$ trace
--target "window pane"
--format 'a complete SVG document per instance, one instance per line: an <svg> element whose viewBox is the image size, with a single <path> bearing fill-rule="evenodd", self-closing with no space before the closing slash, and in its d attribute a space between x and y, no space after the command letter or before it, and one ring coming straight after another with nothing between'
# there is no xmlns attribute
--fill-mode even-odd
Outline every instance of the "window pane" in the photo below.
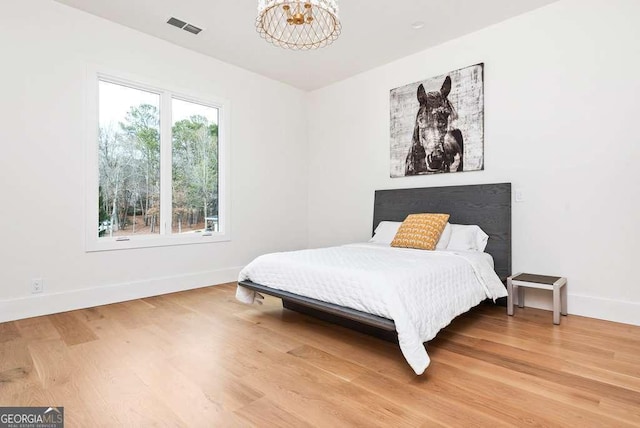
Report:
<svg viewBox="0 0 640 428"><path fill-rule="evenodd" d="M160 95L104 81L99 81L99 223L98 234L103 237L159 234L160 198Z"/></svg>
<svg viewBox="0 0 640 428"><path fill-rule="evenodd" d="M173 98L172 103L173 130L172 153L172 206L172 233L197 233L219 230L218 206L218 109Z"/></svg>

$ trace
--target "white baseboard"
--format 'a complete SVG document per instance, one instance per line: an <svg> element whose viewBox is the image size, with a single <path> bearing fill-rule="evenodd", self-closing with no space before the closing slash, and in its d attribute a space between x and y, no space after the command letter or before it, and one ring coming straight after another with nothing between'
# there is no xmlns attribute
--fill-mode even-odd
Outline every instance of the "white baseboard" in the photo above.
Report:
<svg viewBox="0 0 640 428"><path fill-rule="evenodd" d="M169 277L155 278L147 280L74 290L66 292L50 294L43 294L14 299L0 301L0 322L10 321L103 305L204 287L237 281L241 266L224 269Z"/></svg>
<svg viewBox="0 0 640 428"><path fill-rule="evenodd" d="M195 273L186 275L159 278L70 291L61 293L36 295L27 297L0 301L0 322L4 322L120 302L221 284L236 281L242 266L225 269ZM632 302L575 294L568 294L568 312L571 314L640 326L640 302ZM552 303L548 293L543 294L536 290L527 289L525 302L527 307L551 310Z"/></svg>
<svg viewBox="0 0 640 428"><path fill-rule="evenodd" d="M640 302L634 302L618 300L578 294L568 294L568 313L570 314L634 325L640 326ZM525 306L548 310L552 310L552 302L549 291L543 294L538 290L534 290L526 289Z"/></svg>
<svg viewBox="0 0 640 428"><path fill-rule="evenodd" d="M602 298L584 295L578 295L574 294L569 296L568 303L570 313L587 317L602 319L622 323L640 326L640 302L633 302Z"/></svg>

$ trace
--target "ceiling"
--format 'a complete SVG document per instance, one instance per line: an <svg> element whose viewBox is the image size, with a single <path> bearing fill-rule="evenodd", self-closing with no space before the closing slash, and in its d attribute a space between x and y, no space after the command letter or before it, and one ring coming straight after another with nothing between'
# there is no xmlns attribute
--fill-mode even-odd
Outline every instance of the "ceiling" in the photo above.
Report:
<svg viewBox="0 0 640 428"><path fill-rule="evenodd" d="M55 0L60 2L143 32L305 90L313 90L356 74L461 36L556 1L548 0L346 0L340 1L340 15L343 29L340 38L330 46L313 51L291 51L276 47L263 40L255 30L255 18L257 14L257 0ZM194 35L165 23L172 16L204 29L198 36ZM417 30L412 28L412 23L423 20L424 27Z"/></svg>

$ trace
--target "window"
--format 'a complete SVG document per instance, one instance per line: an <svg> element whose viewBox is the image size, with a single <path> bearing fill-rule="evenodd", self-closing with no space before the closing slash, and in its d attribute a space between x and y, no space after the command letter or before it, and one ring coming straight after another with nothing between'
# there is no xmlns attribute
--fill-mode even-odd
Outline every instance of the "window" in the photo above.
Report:
<svg viewBox="0 0 640 428"><path fill-rule="evenodd" d="M219 231L218 198L218 109L178 99L172 99L173 118L172 129L172 191L173 199L172 207L172 233L181 233L185 230L194 228L215 231Z"/></svg>
<svg viewBox="0 0 640 428"><path fill-rule="evenodd" d="M179 92L97 73L91 80L92 94L89 98L96 108L92 115L90 142L88 153L88 206L87 247L89 251L180 244L211 242L228 240L228 224L224 186L224 133L228 107L224 102L191 97Z"/></svg>

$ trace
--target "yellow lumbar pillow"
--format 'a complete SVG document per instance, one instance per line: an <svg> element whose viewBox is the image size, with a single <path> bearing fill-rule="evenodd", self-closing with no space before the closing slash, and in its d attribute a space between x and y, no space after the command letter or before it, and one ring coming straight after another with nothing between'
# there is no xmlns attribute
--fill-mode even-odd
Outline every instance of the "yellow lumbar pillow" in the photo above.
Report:
<svg viewBox="0 0 640 428"><path fill-rule="evenodd" d="M427 213L423 214L412 214L408 215L400 227L391 244L392 247L411 248L429 250L434 250L450 216L449 214L436 214Z"/></svg>

